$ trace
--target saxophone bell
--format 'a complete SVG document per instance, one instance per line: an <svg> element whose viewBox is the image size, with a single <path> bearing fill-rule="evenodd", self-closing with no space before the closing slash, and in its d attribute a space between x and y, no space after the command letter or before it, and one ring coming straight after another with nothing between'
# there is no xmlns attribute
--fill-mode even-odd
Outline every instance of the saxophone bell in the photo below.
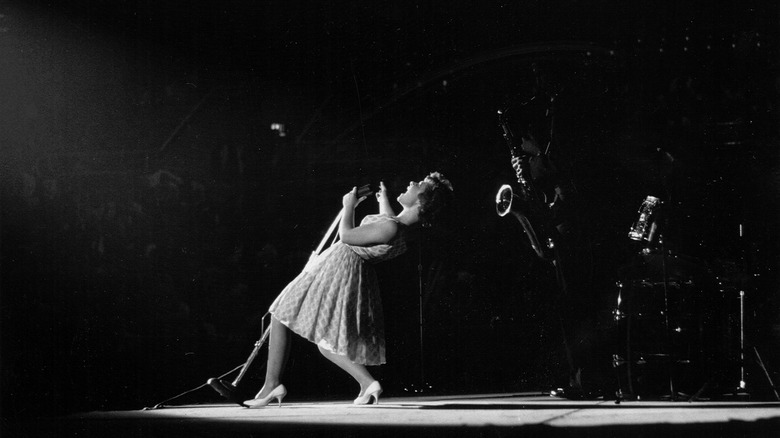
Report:
<svg viewBox="0 0 780 438"><path fill-rule="evenodd" d="M499 216L503 217L510 213L522 215L529 214L528 205L528 198L522 190L516 193L513 187L508 184L504 184L499 189L496 195L496 211Z"/></svg>
<svg viewBox="0 0 780 438"><path fill-rule="evenodd" d="M499 216L502 217L506 216L511 210L513 202L514 196L514 192L511 186L507 184L503 184L500 188L496 195L496 211Z"/></svg>
<svg viewBox="0 0 780 438"><path fill-rule="evenodd" d="M496 195L496 211L499 216L503 217L511 213L518 221L522 226L532 248L537 255L543 260L552 261L554 256L551 251L554 247L553 239L547 239L546 243L542 244L533 227L527 215L529 212L526 205L520 197L515 194L512 186L504 183L499 189ZM522 207L526 207L525 211L521 211Z"/></svg>

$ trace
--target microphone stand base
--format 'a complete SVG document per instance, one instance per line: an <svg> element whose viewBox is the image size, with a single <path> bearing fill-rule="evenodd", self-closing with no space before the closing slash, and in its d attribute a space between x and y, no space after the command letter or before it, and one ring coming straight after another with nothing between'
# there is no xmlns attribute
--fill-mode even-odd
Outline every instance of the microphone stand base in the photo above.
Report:
<svg viewBox="0 0 780 438"><path fill-rule="evenodd" d="M240 398L241 398L236 388L233 384L222 379L214 378L210 378L206 383L222 396L228 400L241 406L245 406Z"/></svg>

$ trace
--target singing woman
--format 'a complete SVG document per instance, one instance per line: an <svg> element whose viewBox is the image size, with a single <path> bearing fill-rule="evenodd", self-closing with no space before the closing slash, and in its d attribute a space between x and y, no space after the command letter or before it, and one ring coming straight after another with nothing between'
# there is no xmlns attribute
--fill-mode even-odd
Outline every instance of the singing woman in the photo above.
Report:
<svg viewBox="0 0 780 438"><path fill-rule="evenodd" d="M353 404L378 403L382 388L379 382L374 379L365 366L386 364L383 313L377 277L373 264L396 257L405 251L407 238L415 227L430 222L452 198L452 184L436 171L418 182L410 182L406 191L396 198L403 211L395 215L382 182L376 196L380 214L366 216L358 227L354 225L355 207L366 198L358 198L356 188L344 195L342 201L343 209L339 227L340 240L310 262L296 278L288 284L268 309L272 316L267 365L264 385L253 399L243 402L248 408L260 408L275 400L280 404L288 392L281 381L290 346L292 332L317 345L322 355L353 377L360 386L360 391Z"/></svg>

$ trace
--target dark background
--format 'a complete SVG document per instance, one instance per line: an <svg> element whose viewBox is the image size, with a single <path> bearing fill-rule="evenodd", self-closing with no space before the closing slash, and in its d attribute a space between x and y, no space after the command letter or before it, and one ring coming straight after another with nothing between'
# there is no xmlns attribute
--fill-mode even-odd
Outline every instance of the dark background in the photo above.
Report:
<svg viewBox="0 0 780 438"><path fill-rule="evenodd" d="M736 350L737 289L747 291L747 341L759 351L775 383L780 380L777 233L780 175L778 165L778 36L780 9L773 1L677 2L664 6L642 1L419 2L297 1L72 1L63 6L47 2L4 2L0 7L0 142L2 149L2 331L2 413L4 418L99 409L141 408L195 387L243 362L260 334L260 319L274 296L299 271L340 208L340 196L352 186L384 180L394 194L432 170L440 170L453 180L458 201L446 225L424 233L422 241L403 257L380 267L388 340L388 365L373 370L389 394L542 391L568 383L558 317L561 303L550 268L533 255L516 221L495 215L494 198L499 185L515 181L495 111L526 99L539 76L556 91L554 158L576 188L578 232L584 245L584 273L576 281L588 295L586 311L599 323L591 337L607 365L614 350L616 286L639 249L626 235L645 196L658 195L675 207L668 231L674 252L692 260L683 270L705 271L722 286L701 282L693 286L708 302L723 303L722 334L701 333L708 343L720 338L728 347L713 360L731 364ZM287 379L291 399L353 398L357 387L306 344L296 341ZM758 399L768 393L764 372L752 365L748 387ZM205 387L175 402L216 402L220 396ZM262 371L258 366L243 381L252 391L260 386ZM733 367L727 367L721 390L739 381ZM362 215L373 210L371 199L359 208ZM694 392L702 382L682 379ZM285 137L269 127L284 123Z"/></svg>

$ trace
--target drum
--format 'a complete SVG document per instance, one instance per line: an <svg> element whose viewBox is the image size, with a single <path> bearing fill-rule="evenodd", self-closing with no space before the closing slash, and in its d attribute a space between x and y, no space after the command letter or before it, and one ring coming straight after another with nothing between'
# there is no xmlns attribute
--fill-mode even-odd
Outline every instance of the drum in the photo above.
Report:
<svg viewBox="0 0 780 438"><path fill-rule="evenodd" d="M691 394L696 392L703 383L702 378L711 374L706 368L711 366L714 348L712 335L718 316L715 305L718 301L708 277L706 267L695 259L669 255L660 260L658 253L642 257L635 263L621 269L622 279L616 283L617 287L615 307L612 314L614 323L613 364L620 376L622 393L649 398L670 394L670 386L676 386L675 390Z"/></svg>
<svg viewBox="0 0 780 438"><path fill-rule="evenodd" d="M702 300L702 292L696 284L689 280L673 280L666 283L645 279L640 279L620 284L617 300L618 304L614 312L616 324L625 335L625 348L630 349L638 360L648 360L652 357L673 357L677 360L684 361L691 360L697 353L697 341L700 337L701 324L698 309Z"/></svg>

